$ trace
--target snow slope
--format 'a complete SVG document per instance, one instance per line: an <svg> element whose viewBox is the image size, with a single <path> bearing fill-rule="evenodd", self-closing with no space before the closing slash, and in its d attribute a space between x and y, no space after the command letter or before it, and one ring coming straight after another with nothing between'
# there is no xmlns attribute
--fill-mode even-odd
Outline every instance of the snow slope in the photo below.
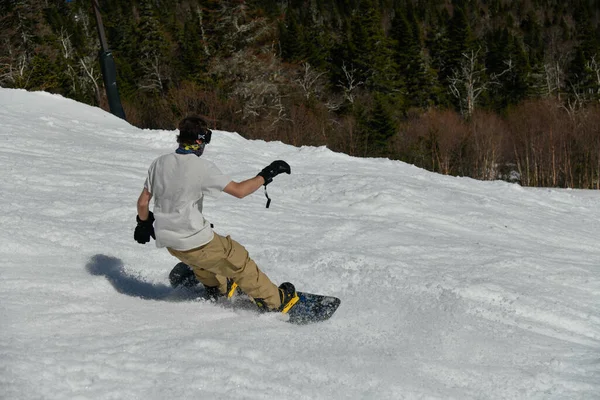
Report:
<svg viewBox="0 0 600 400"><path fill-rule="evenodd" d="M342 304L330 322L300 327L282 322L276 315L257 315L251 311L189 299L184 292L168 288L168 272L177 261L162 248L134 243L135 205L151 160L175 149L175 131L139 130L101 110L53 95L0 88L0 399L569 399L600 399L600 191L526 189L512 184L440 176L403 163L381 159L359 159L317 148L245 140L239 134L217 131L204 156L238 180L246 179L277 158L290 162L293 175L277 177L268 190L274 202L268 210L261 190L241 201L225 194L205 202L205 210L219 233L230 235L245 245L262 269L276 282L291 281L300 290L340 296Z"/></svg>

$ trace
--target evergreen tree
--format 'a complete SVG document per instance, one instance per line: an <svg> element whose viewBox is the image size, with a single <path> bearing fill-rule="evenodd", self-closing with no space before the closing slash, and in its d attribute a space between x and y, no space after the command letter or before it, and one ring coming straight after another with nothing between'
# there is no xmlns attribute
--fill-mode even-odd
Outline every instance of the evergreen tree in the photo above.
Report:
<svg viewBox="0 0 600 400"><path fill-rule="evenodd" d="M397 131L397 125L394 120L393 105L393 98L391 102L389 96L381 94L376 94L374 100L374 106L367 120L365 136L366 136L366 153L376 155L383 156L387 155L387 150L388 141Z"/></svg>
<svg viewBox="0 0 600 400"><path fill-rule="evenodd" d="M302 37L304 42L304 48L305 58L310 64L316 68L323 69L327 69L327 61L331 47L327 38L329 32L324 25L317 25L317 21L313 20L313 16L309 14L305 17L307 19Z"/></svg>
<svg viewBox="0 0 600 400"><path fill-rule="evenodd" d="M530 73L528 79L529 84L526 93L526 97L535 99L547 97L551 94L548 91L546 79L546 74L542 63L531 65L530 69Z"/></svg>
<svg viewBox="0 0 600 400"><path fill-rule="evenodd" d="M191 10L186 18L179 37L177 61L178 60L182 74L182 79L191 80L198 83L206 82L209 64L211 53L208 44L198 39L203 37L202 27L204 22L203 12L199 7L195 10Z"/></svg>
<svg viewBox="0 0 600 400"><path fill-rule="evenodd" d="M528 52L528 60L532 65L542 63L544 58L544 44L542 32L543 28L537 17L533 11L530 11L521 23L521 29L523 32L523 43Z"/></svg>
<svg viewBox="0 0 600 400"><path fill-rule="evenodd" d="M450 70L448 64L447 56L450 46L450 40L448 34L448 22L450 18L446 8L435 8L428 22L429 28L426 39L426 47L428 51L433 74L437 77L433 90L437 105L444 106L448 106L451 104L450 95L448 89L449 85L448 80Z"/></svg>
<svg viewBox="0 0 600 400"><path fill-rule="evenodd" d="M505 28L501 30L492 32L487 38L488 48L485 62L489 78L492 82L492 92L490 100L490 105L498 111L502 111L506 106L517 104L524 99L529 89L529 77L531 72L526 53L523 46L517 37L510 33L508 29Z"/></svg>
<svg viewBox="0 0 600 400"><path fill-rule="evenodd" d="M344 70L352 70L353 64L350 57L348 45L350 42L350 30L348 21L342 21L342 26L339 33L339 38L337 42L333 44L330 53L329 74L329 78L332 90L338 91L342 91L342 88L347 79Z"/></svg>
<svg viewBox="0 0 600 400"><path fill-rule="evenodd" d="M390 92L398 90L398 85L395 75L396 67L393 59L390 40L384 35L380 13L373 0L363 0L350 21L350 39L347 44L349 63L355 67L357 72L357 79L364 81L367 87L378 92Z"/></svg>
<svg viewBox="0 0 600 400"><path fill-rule="evenodd" d="M474 45L475 39L472 33L469 21L467 15L464 10L460 5L456 5L452 16L448 24L449 29L448 33L451 44L449 48L449 60L454 60L459 59L461 54L469 50L473 49Z"/></svg>
<svg viewBox="0 0 600 400"><path fill-rule="evenodd" d="M299 23L292 10L288 10L284 22L279 25L282 58L287 61L296 62L307 62L315 68L322 69L326 69L329 50L329 46L325 37L326 33L323 26L317 26L310 13L303 13L302 23Z"/></svg>
<svg viewBox="0 0 600 400"><path fill-rule="evenodd" d="M166 48L165 37L161 31L161 27L155 14L153 0L142 0L137 32L138 38L137 56L139 65L139 87L144 91L155 93L159 93L166 89L166 79L165 72L167 68L168 60L166 56Z"/></svg>
<svg viewBox="0 0 600 400"><path fill-rule="evenodd" d="M575 55L570 64L568 78L572 88L577 91L577 94L588 100L597 99L599 87L598 74L600 71L600 40L595 33L594 27L587 23L579 29L578 44L575 50Z"/></svg>
<svg viewBox="0 0 600 400"><path fill-rule="evenodd" d="M425 107L430 104L433 98L433 93L432 78L425 61L421 45L420 34L420 28L412 9L409 5L408 7L397 9L395 16L392 22L391 36L394 40L394 54L398 69L398 79L402 81L403 90L406 94L407 101L410 105L418 107Z"/></svg>
<svg viewBox="0 0 600 400"><path fill-rule="evenodd" d="M122 98L136 98L138 93L138 85L137 85L139 70L137 47L138 43L137 25L133 13L133 7L131 3L120 0L102 0L100 4L109 47L113 53L117 71L117 79L119 86L119 92ZM75 33L74 37L81 37ZM83 8L87 10L88 6Z"/></svg>
<svg viewBox="0 0 600 400"><path fill-rule="evenodd" d="M303 32L302 28L298 23L294 14L295 14L292 10L288 10L285 16L284 22L279 24L281 55L284 60L295 62L305 59L305 50L303 40Z"/></svg>
<svg viewBox="0 0 600 400"><path fill-rule="evenodd" d="M452 75L455 70L459 69L465 54L476 49L475 40L471 30L467 16L460 6L455 6L453 14L448 25L448 45L443 54L445 62L440 71L440 77L443 82L448 82L448 78Z"/></svg>
<svg viewBox="0 0 600 400"><path fill-rule="evenodd" d="M58 64L54 63L46 56L42 54L36 54L31 61L31 73L26 84L28 89L42 90L52 92L60 92L60 84L61 82L60 71L58 71Z"/></svg>

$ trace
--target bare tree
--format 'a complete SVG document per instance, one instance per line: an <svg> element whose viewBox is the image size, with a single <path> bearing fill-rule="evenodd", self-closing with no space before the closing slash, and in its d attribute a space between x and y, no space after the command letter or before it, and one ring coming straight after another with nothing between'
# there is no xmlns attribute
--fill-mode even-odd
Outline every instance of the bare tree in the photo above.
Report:
<svg viewBox="0 0 600 400"><path fill-rule="evenodd" d="M99 82L101 78L101 74L97 65L97 61L96 57L85 56L87 57L80 58L79 62L81 67L82 72L84 73L82 81L85 85L85 82L93 87L93 89L97 104L100 105L101 102Z"/></svg>
<svg viewBox="0 0 600 400"><path fill-rule="evenodd" d="M271 129L280 122L289 118L283 100L284 96L281 92L283 77L282 67L278 58L272 53L257 55L252 54L251 50L242 50L225 59L214 60L212 71L221 76L219 78L233 83L232 95L238 100L242 108L238 111L244 120L257 120L261 119L268 120L267 128Z"/></svg>
<svg viewBox="0 0 600 400"><path fill-rule="evenodd" d="M562 27L554 26L546 31L545 36L545 42L546 48L544 64L548 93L554 94L557 99L561 101L561 95L567 88L567 82L566 75L567 67L572 55L574 45L573 41L565 40Z"/></svg>
<svg viewBox="0 0 600 400"><path fill-rule="evenodd" d="M486 67L478 63L479 54L481 47L477 50L462 54L463 59L458 70L453 70L453 74L450 80L450 92L460 101L461 112L464 116L469 117L473 114L476 106L477 100L481 94L487 90L490 86L499 84L499 78L510 71L513 67L512 60L505 61L506 68L501 73L493 74L488 78L486 78Z"/></svg>
<svg viewBox="0 0 600 400"><path fill-rule="evenodd" d="M60 35L59 35L58 39L61 45L63 52L62 54L65 59L71 59L73 56L73 49L72 44L70 39L72 35L69 35L65 28L61 27Z"/></svg>
<svg viewBox="0 0 600 400"><path fill-rule="evenodd" d="M301 87L304 93L304 96L308 101L313 95L314 97L319 90L321 85L319 80L324 74L324 72L318 72L314 70L308 62L302 63L303 71L300 77L293 82L297 83Z"/></svg>
<svg viewBox="0 0 600 400"><path fill-rule="evenodd" d="M198 6L196 10L196 13L198 17L198 21L200 29L202 42L204 53L208 56L210 56L210 51L208 45L208 41L205 32L203 20L203 14L202 10L200 6Z"/></svg>
<svg viewBox="0 0 600 400"><path fill-rule="evenodd" d="M164 89L164 80L163 65L161 62L159 55L155 50L151 52L143 55L141 63L144 74L144 79L140 82L138 86L142 91L155 92L161 93Z"/></svg>
<svg viewBox="0 0 600 400"><path fill-rule="evenodd" d="M333 96L326 101L324 105L325 105L326 109L331 112L334 112L340 109L344 102L344 98L340 96Z"/></svg>
<svg viewBox="0 0 600 400"><path fill-rule="evenodd" d="M571 91L566 97L566 101L561 102L561 107L566 110L571 120L575 121L575 115L578 111L584 107L584 100L585 96L577 86L571 83Z"/></svg>
<svg viewBox="0 0 600 400"><path fill-rule="evenodd" d="M597 55L593 55L590 60L585 62L585 68L583 73L576 76L575 79L569 82L569 91L565 93L566 99L561 102L561 107L565 109L572 121L576 121L575 114L583 110L585 106L591 102L595 102L600 101L600 66L596 60Z"/></svg>
<svg viewBox="0 0 600 400"><path fill-rule="evenodd" d="M560 100L561 98L561 92L565 89L566 74L559 61L555 61L551 62L546 62L544 65L545 78L547 91L550 94L555 94L557 99Z"/></svg>
<svg viewBox="0 0 600 400"><path fill-rule="evenodd" d="M472 176L477 179L488 180L498 179L500 172L499 172L501 152L502 137L506 135L506 128L503 120L493 113L477 111L473 116L471 123L471 135L470 140L474 151L473 158L474 166L473 164Z"/></svg>
<svg viewBox="0 0 600 400"><path fill-rule="evenodd" d="M248 6L244 1L234 2L222 1L216 28L223 33L223 40L222 45L227 48L232 52L240 48L240 45L254 43L258 40L275 32L275 25L268 22L267 17L253 18L248 15Z"/></svg>
<svg viewBox="0 0 600 400"><path fill-rule="evenodd" d="M62 54L63 58L67 61L65 74L70 78L71 84L71 90L74 94L78 92L78 88L80 75L73 67L70 62L74 57L74 52L71 41L70 39L72 35L68 34L67 30L63 27L61 27L60 35L58 36L58 40L62 49Z"/></svg>
<svg viewBox="0 0 600 400"><path fill-rule="evenodd" d="M284 121L289 121L288 112L286 108L283 103L283 95L278 95L273 98L272 104L268 107L276 113L270 113L272 122L271 123L271 127L274 127L280 123Z"/></svg>
<svg viewBox="0 0 600 400"><path fill-rule="evenodd" d="M342 65L342 70L344 73L345 80L340 80L337 86L342 88L344 92L344 99L353 104L355 99L354 94L355 90L360 86L365 84L363 83L365 82L359 81L355 78L356 72L355 68L348 69L348 68L344 62Z"/></svg>
<svg viewBox="0 0 600 400"><path fill-rule="evenodd" d="M29 65L29 56L26 52L14 47L9 39L5 38L4 43L5 53L0 58L0 85L7 84L12 85L24 81L25 73Z"/></svg>
<svg viewBox="0 0 600 400"><path fill-rule="evenodd" d="M597 54L591 57L590 61L586 62L586 68L590 73L592 75L592 79L595 85L595 89L594 94L600 103L600 63L595 59L599 56Z"/></svg>
<svg viewBox="0 0 600 400"><path fill-rule="evenodd" d="M40 11L41 4L32 3L28 0L16 0L12 13L0 17L0 38L2 38L4 49L0 54L0 84L7 84L19 87L27 87L32 71L31 61L34 52L33 37L34 37L33 28L34 15Z"/></svg>
<svg viewBox="0 0 600 400"><path fill-rule="evenodd" d="M82 30L87 41L90 45L86 54L77 55L77 62L73 65L69 65L67 73L70 77L72 82L72 87L75 93L81 91L85 93L93 92L97 105L101 105L101 93L100 86L101 74L97 55L100 48L99 40L90 22L88 14L80 10L77 14L75 19L77 23L82 25ZM66 36L66 31L61 30L61 36L59 39L64 50L65 58L75 57L70 44L70 36Z"/></svg>

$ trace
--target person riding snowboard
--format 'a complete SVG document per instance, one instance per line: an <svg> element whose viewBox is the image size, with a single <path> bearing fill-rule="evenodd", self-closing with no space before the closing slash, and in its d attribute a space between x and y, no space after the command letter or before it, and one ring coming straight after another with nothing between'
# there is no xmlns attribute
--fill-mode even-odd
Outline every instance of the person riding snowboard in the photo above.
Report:
<svg viewBox="0 0 600 400"><path fill-rule="evenodd" d="M291 174L290 166L284 161L278 160L261 170L257 176L237 183L219 170L215 164L201 157L205 146L211 142L212 132L208 129L206 121L200 117L192 116L183 119L179 124L178 147L175 152L158 157L150 165L144 187L137 201L137 224L133 237L138 243L145 244L153 237L158 248L166 247L169 252L192 269L195 276L206 288L207 294L213 298L224 296L231 297L238 287L255 301L260 310L286 312L299 299L293 284L286 282L277 287L258 267L245 248L229 236L222 236L214 232L211 225L202 215L204 195L224 192L240 199L269 184L274 177L282 173ZM149 210L149 202L154 197L154 212Z"/></svg>

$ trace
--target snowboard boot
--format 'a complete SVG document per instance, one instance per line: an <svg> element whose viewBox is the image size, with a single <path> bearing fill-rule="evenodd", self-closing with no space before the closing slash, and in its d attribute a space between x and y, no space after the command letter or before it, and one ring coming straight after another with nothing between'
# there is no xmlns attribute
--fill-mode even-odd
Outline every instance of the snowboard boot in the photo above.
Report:
<svg viewBox="0 0 600 400"><path fill-rule="evenodd" d="M224 295L220 293L219 289L216 285L215 287L205 287L205 296L208 300L213 301L217 301L219 298L224 296Z"/></svg>
<svg viewBox="0 0 600 400"><path fill-rule="evenodd" d="M205 287L206 295L209 299L215 301L219 299L224 297L230 299L237 293L241 293L241 290L235 282L231 278L227 278L227 286L226 293L221 293L218 287Z"/></svg>
<svg viewBox="0 0 600 400"><path fill-rule="evenodd" d="M196 277L193 271L186 263L180 262L173 268L169 275L169 280L172 287L183 286L189 288L195 287L199 282Z"/></svg>
<svg viewBox="0 0 600 400"><path fill-rule="evenodd" d="M234 282L233 279L227 278L227 291L225 295L228 299L231 299L237 292L237 294L241 294L242 292L240 288L238 287L237 283Z"/></svg>
<svg viewBox="0 0 600 400"><path fill-rule="evenodd" d="M172 270L169 275L170 285L175 288L181 286L189 288L195 287L200 283L197 279L192 269L186 264L180 261ZM218 287L205 287L206 295L209 299L215 300L222 297L231 298L237 293L241 293L241 291L237 284L231 279L227 277L227 287L225 295L220 292Z"/></svg>
<svg viewBox="0 0 600 400"><path fill-rule="evenodd" d="M294 285L288 282L286 282L281 284L278 288L281 302L281 306L278 308L270 309L266 304L263 299L254 299L256 305L261 312L277 312L286 313L298 302L299 298L296 292Z"/></svg>
<svg viewBox="0 0 600 400"><path fill-rule="evenodd" d="M299 298L295 289L294 285L289 282L284 282L279 286L279 290L281 301L281 305L278 310L282 313L286 313L298 302Z"/></svg>

